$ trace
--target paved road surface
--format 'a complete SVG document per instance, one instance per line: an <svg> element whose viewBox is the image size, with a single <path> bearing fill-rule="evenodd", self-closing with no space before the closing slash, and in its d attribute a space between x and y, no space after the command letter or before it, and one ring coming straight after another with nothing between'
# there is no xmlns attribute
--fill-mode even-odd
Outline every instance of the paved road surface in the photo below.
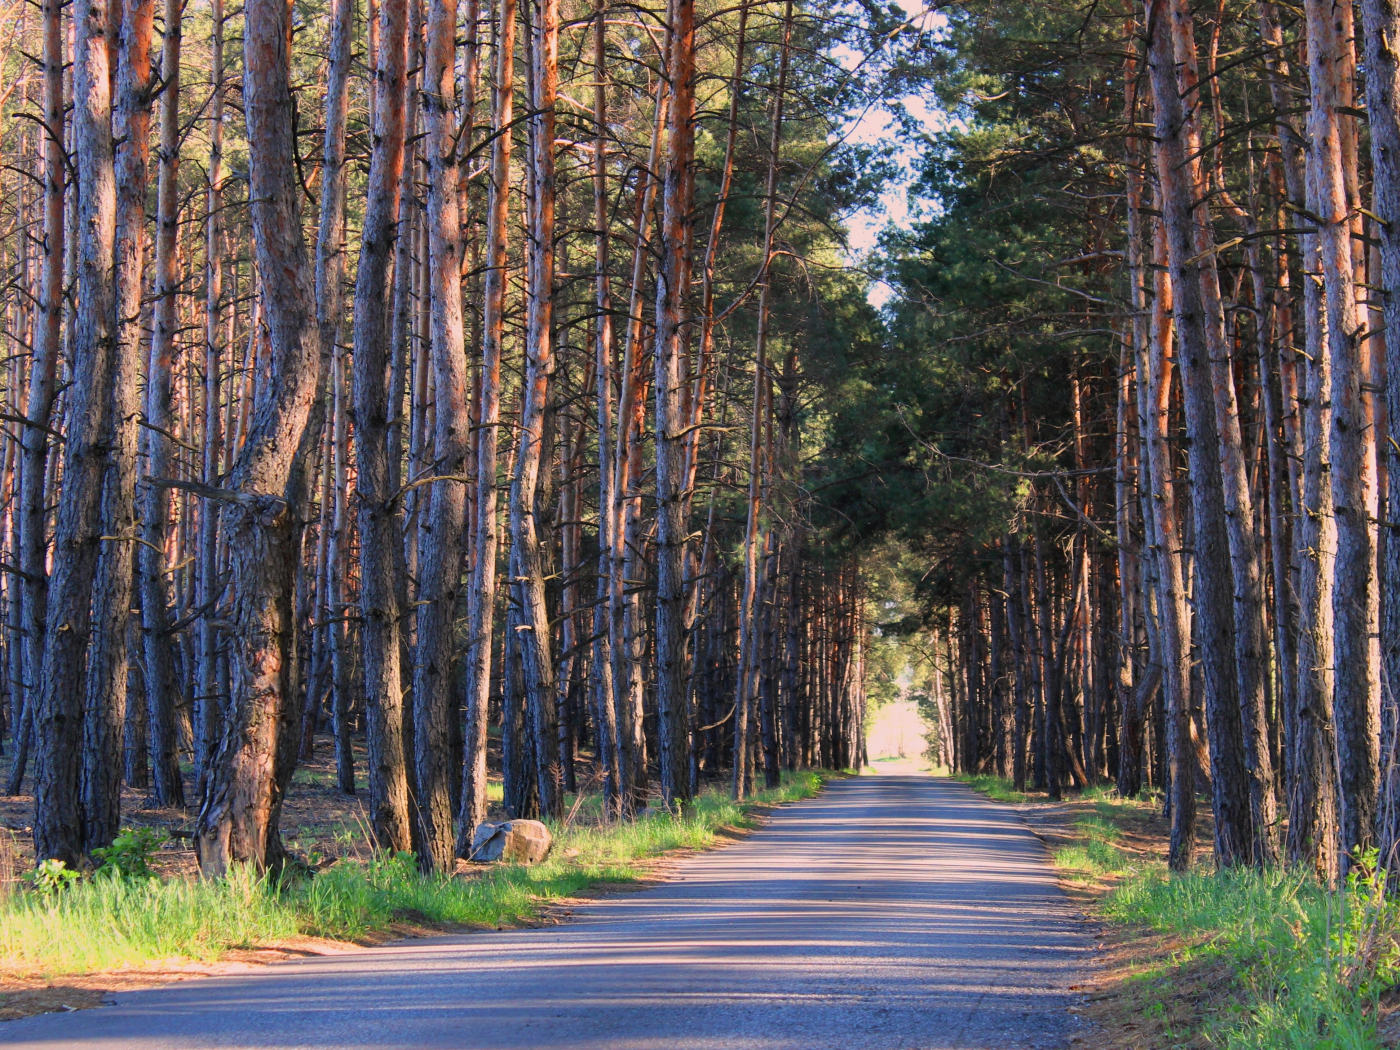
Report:
<svg viewBox="0 0 1400 1050"><path fill-rule="evenodd" d="M277 964L254 974L209 979L118 995L113 1007L0 1023L0 1045L75 1050L166 1050L170 1048L393 1048L437 1050L1060 1050L1075 1030L1068 989L1086 966L1090 942L1054 881L1042 847L1013 812L986 802L956 782L896 774L835 782L817 799L781 809L761 832L729 847L684 860L673 882L581 907L574 922L562 926L416 941L344 956Z"/></svg>

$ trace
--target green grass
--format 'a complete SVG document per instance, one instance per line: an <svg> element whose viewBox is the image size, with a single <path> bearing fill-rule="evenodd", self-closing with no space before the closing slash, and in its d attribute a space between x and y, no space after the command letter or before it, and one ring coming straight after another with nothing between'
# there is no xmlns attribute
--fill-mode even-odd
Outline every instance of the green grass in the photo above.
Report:
<svg viewBox="0 0 1400 1050"><path fill-rule="evenodd" d="M1054 861L1066 877L1076 881L1092 881L1127 870L1130 863L1130 856L1114 844L1122 834L1111 820L1100 815L1082 817L1076 821L1076 829L1082 841L1074 845L1058 848L1053 853Z"/></svg>
<svg viewBox="0 0 1400 1050"><path fill-rule="evenodd" d="M1234 869L1171 875L1159 868L1138 873L1114 889L1102 904L1105 917L1183 936L1190 946L1176 953L1177 966L1218 959L1234 977L1238 1008L1207 1023L1215 1043L1230 1050L1304 1050L1357 1050L1380 1047L1373 1021L1377 996L1400 979L1400 957L1394 936L1400 928L1400 908L1369 881L1352 879L1347 886L1330 892L1305 873L1278 868L1268 870Z"/></svg>
<svg viewBox="0 0 1400 1050"><path fill-rule="evenodd" d="M297 912L261 880L242 869L219 881L92 879L48 895L31 892L15 892L0 907L0 973L45 977L117 968L178 956L204 961L214 958L227 948L277 941L299 933Z"/></svg>
<svg viewBox="0 0 1400 1050"><path fill-rule="evenodd" d="M537 866L497 865L470 879L420 875L409 855L340 861L312 877L277 886L242 869L221 880L156 879L140 881L95 877L47 894L25 889L0 900L0 973L44 977L140 966L173 958L210 961L229 949L271 943L301 934L356 940L397 920L446 925L504 926L530 918L551 900L569 897L600 881L631 881L644 873L648 860L679 848L703 849L715 844L720 828L753 825L752 805L809 798L819 790L822 778L814 771L784 775L783 785L740 804L715 791L705 793L681 815L658 813L625 824L556 826L551 857Z"/></svg>
<svg viewBox="0 0 1400 1050"><path fill-rule="evenodd" d="M1016 791L1013 783L1010 779L993 775L979 774L959 774L952 778L964 783L995 801L1017 803L1028 801L1032 797L1025 793Z"/></svg>

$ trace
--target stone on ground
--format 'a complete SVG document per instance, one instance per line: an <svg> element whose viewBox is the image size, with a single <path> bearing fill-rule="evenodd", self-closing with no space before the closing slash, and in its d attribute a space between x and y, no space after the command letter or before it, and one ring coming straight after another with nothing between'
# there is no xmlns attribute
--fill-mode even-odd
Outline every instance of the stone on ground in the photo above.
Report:
<svg viewBox="0 0 1400 1050"><path fill-rule="evenodd" d="M552 837L547 827L542 822L533 820L514 820L498 823L481 823L474 834L470 860L482 863L501 861L529 864L541 863L548 856L552 843Z"/></svg>

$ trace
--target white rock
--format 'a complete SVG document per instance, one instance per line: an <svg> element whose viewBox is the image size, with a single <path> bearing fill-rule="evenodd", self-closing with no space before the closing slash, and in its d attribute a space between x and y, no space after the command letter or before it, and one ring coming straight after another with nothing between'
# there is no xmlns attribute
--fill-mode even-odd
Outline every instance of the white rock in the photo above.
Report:
<svg viewBox="0 0 1400 1050"><path fill-rule="evenodd" d="M539 863L548 856L553 839L545 823L533 820L513 820L494 824L486 823L479 824L474 834L470 860L481 863L500 861L527 864Z"/></svg>

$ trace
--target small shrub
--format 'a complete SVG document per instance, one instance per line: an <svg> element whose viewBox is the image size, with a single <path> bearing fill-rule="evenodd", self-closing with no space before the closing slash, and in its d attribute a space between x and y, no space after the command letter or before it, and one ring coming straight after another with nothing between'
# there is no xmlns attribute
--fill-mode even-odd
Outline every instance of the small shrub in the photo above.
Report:
<svg viewBox="0 0 1400 1050"><path fill-rule="evenodd" d="M126 829L117 836L110 847L93 849L93 856L98 862L97 873L116 877L142 879L154 877L155 873L150 866L152 859L168 837L164 832L151 828L138 827Z"/></svg>
<svg viewBox="0 0 1400 1050"><path fill-rule="evenodd" d="M47 859L40 863L30 875L30 881L35 890L45 896L51 895L64 888L76 883L81 877L81 873L75 870L68 869L64 861L55 859Z"/></svg>

